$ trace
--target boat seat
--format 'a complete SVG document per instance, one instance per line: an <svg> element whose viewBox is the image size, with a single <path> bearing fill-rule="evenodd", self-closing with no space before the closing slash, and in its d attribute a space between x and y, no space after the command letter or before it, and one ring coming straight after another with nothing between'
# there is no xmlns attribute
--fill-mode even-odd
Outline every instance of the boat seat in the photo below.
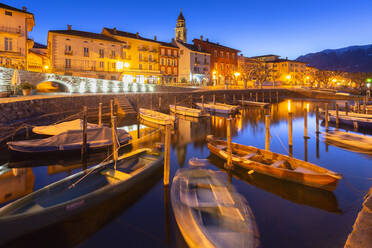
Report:
<svg viewBox="0 0 372 248"><path fill-rule="evenodd" d="M307 169L303 167L299 167L301 166L297 167L294 171L296 172L308 174L319 174L311 170Z"/></svg>
<svg viewBox="0 0 372 248"><path fill-rule="evenodd" d="M245 155L240 158L247 159L248 159L248 160L252 158L258 154L256 153L252 153Z"/></svg>
<svg viewBox="0 0 372 248"><path fill-rule="evenodd" d="M216 145L217 148L221 150L223 150L227 149L227 146L225 145Z"/></svg>
<svg viewBox="0 0 372 248"><path fill-rule="evenodd" d="M271 167L281 168L285 168L285 161L283 160L279 160L277 161L272 164L271 163Z"/></svg>
<svg viewBox="0 0 372 248"><path fill-rule="evenodd" d="M101 174L105 176L106 176L107 180L111 183L115 183L119 181L124 181L130 178L131 176L127 173L122 172L117 170L111 169L107 169L101 172Z"/></svg>

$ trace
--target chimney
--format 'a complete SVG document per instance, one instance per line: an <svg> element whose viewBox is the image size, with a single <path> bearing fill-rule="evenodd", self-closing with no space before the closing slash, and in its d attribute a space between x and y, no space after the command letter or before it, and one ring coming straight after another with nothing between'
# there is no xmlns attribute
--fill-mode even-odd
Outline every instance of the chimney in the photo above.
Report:
<svg viewBox="0 0 372 248"><path fill-rule="evenodd" d="M73 26L68 24L67 26L67 30L71 30L72 27Z"/></svg>
<svg viewBox="0 0 372 248"><path fill-rule="evenodd" d="M139 38L139 32L136 32L136 37Z"/></svg>
<svg viewBox="0 0 372 248"><path fill-rule="evenodd" d="M206 41L209 42L209 39L207 37Z"/></svg>
<svg viewBox="0 0 372 248"><path fill-rule="evenodd" d="M202 42L203 40L203 36L201 34L200 39Z"/></svg>
<svg viewBox="0 0 372 248"><path fill-rule="evenodd" d="M155 34L154 39L156 42L157 40L157 36Z"/></svg>
<svg viewBox="0 0 372 248"><path fill-rule="evenodd" d="M116 34L117 34L117 30L115 26L113 29L113 33Z"/></svg>
<svg viewBox="0 0 372 248"><path fill-rule="evenodd" d="M288 60L288 57L286 57L286 60Z"/></svg>
<svg viewBox="0 0 372 248"><path fill-rule="evenodd" d="M25 13L27 11L27 7L23 6L22 9Z"/></svg>

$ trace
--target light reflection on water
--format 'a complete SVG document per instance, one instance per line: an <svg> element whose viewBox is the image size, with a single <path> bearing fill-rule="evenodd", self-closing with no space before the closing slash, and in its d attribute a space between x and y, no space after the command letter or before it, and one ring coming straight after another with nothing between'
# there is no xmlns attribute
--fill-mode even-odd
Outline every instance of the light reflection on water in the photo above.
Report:
<svg viewBox="0 0 372 248"><path fill-rule="evenodd" d="M317 140L315 133L315 115L313 110L317 104L323 104L315 102L293 101L291 107L293 114L293 156L343 174L343 178L334 192L325 191L291 183L255 173L249 175L244 171L236 168L230 176L231 180L237 191L245 196L254 213L260 234L262 247L342 247L360 209L364 194L372 184L368 178L372 178L372 157L325 144L321 134ZM114 201L98 207L86 214L63 224L33 235L32 242L58 243L62 246L96 247L122 245L129 247L186 247L175 221L170 204L169 191L162 186L161 172L150 181L138 186L131 194L120 197ZM205 138L209 133L219 137L226 137L226 120L222 117L212 117L198 122L192 119L185 120L180 118L177 131L172 136L171 163L170 176L173 177L178 168L188 167L188 160L193 157L209 158L210 163L207 167L214 170L223 170L223 162L210 154L207 148ZM279 104L274 104L268 109L255 108L242 110L233 122L233 142L264 148L265 134L264 118L266 114L271 114L271 151L288 154L288 103L285 101ZM2 203L18 198L44 186L81 170L81 164L78 159L63 158L57 161L48 158L37 162L39 166L23 168L20 162L17 176L14 170L0 175L0 190ZM308 140L303 138L304 133L303 110L309 103L308 126ZM101 161L109 151L91 156L88 165ZM162 139L159 134L153 139L148 140L145 146L149 146ZM320 131L324 132L324 127L320 125ZM136 130L132 125L129 130ZM123 125L129 126L124 120Z"/></svg>

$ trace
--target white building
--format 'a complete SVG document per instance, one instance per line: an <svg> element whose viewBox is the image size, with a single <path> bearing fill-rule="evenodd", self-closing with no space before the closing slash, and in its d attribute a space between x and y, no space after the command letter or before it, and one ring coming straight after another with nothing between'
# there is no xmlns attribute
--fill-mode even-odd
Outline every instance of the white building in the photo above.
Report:
<svg viewBox="0 0 372 248"><path fill-rule="evenodd" d="M181 41L173 41L178 46L179 50L179 73L178 77L179 82L186 82L200 84L204 84L210 81L210 53L204 51L199 47L193 46L195 45L185 43Z"/></svg>

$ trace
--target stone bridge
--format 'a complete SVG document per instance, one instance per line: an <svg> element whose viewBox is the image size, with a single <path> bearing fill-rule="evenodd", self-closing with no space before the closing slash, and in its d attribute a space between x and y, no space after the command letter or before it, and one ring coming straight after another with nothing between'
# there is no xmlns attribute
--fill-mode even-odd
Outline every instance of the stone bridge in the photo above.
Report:
<svg viewBox="0 0 372 248"><path fill-rule="evenodd" d="M126 83L121 81L100 79L80 77L73 76L59 75L51 73L46 73L34 72L22 70L18 70L20 76L21 82L28 82L34 85L35 87L39 84L46 82L51 82L59 84L64 86L66 92L71 93L111 93L134 92L153 92L156 85L152 84ZM11 79L15 70L11 68L0 67L0 92L11 92L12 90Z"/></svg>

